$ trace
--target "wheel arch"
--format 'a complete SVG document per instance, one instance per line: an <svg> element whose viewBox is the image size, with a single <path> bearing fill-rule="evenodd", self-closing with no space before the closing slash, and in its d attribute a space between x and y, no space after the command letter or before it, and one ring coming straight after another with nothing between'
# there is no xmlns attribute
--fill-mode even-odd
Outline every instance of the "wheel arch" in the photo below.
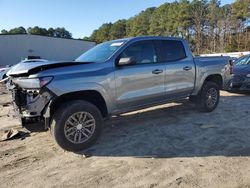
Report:
<svg viewBox="0 0 250 188"><path fill-rule="evenodd" d="M104 118L108 117L108 110L106 102L104 98L98 91L94 90L85 90L81 91L78 91L74 92L66 93L57 97L51 102L50 107L50 117L52 117L55 112L63 103L75 100L84 100L89 102L96 106L100 111L103 117Z"/></svg>
<svg viewBox="0 0 250 188"><path fill-rule="evenodd" d="M195 87L191 95L192 96L197 96L202 88L205 82L210 81L216 83L219 87L219 89L223 89L223 78L221 74L219 73L214 73L210 74L203 74L202 76L198 75L197 76L195 83Z"/></svg>
<svg viewBox="0 0 250 188"><path fill-rule="evenodd" d="M221 75L219 74L213 74L208 76L207 76L204 81L203 83L204 85L204 82L209 81L216 83L219 87L219 89L222 89L223 87L223 80Z"/></svg>

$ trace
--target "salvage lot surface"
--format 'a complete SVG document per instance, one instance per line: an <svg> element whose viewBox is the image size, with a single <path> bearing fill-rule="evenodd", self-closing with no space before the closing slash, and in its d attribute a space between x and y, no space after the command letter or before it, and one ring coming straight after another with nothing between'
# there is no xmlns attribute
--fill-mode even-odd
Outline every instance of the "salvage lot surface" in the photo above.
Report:
<svg viewBox="0 0 250 188"><path fill-rule="evenodd" d="M131 113L106 121L101 138L95 146L83 152L76 154L63 151L54 143L48 132L34 132L24 138L0 142L0 187L120 187L226 187L250 187L250 95L236 94L221 92L222 97L218 107L214 112L206 114L197 112L193 104L186 101L159 106ZM0 136L7 129L20 126L15 116L10 103L10 97L1 86L0 93Z"/></svg>

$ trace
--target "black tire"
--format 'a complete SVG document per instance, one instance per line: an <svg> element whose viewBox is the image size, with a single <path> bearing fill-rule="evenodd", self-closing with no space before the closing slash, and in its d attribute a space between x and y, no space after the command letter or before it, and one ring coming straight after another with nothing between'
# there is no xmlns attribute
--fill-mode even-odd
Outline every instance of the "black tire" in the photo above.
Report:
<svg viewBox="0 0 250 188"><path fill-rule="evenodd" d="M198 100L196 104L198 108L199 111L204 112L212 112L217 106L219 102L220 94L219 87L216 83L209 81L205 81L203 85L201 91L200 91L198 96ZM210 101L213 100L213 102Z"/></svg>
<svg viewBox="0 0 250 188"><path fill-rule="evenodd" d="M59 107L59 108L55 113L52 118L51 125L51 133L56 142L59 146L65 150L75 152L86 149L94 144L98 138L101 132L102 128L102 117L101 113L98 108L94 105L86 101L78 100L73 100L75 101L68 102ZM73 115L80 112L87 113L85 114L90 114L93 119L94 119L95 127L91 136L85 141L81 143L74 143L71 141L66 137L65 128L67 126L66 123L69 119ZM80 132L82 129L79 131L76 125L73 125L75 126L71 126L75 129L71 132L75 132L77 131ZM80 137L82 137L82 131L81 133L76 133L72 135L74 135L78 134L78 139ZM74 124L77 124L76 121ZM81 136L79 136L79 134L81 134Z"/></svg>

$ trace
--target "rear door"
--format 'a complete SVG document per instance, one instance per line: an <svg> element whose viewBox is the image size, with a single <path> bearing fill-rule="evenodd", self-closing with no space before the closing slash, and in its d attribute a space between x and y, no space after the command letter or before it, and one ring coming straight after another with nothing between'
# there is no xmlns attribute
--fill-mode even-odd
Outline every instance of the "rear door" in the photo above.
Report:
<svg viewBox="0 0 250 188"><path fill-rule="evenodd" d="M159 52L159 62L165 65L165 88L166 97L169 99L175 98L179 98L187 96L191 93L194 87L195 77L195 66L192 57L187 57L182 41L176 40L161 40L156 42L157 44L157 48Z"/></svg>
<svg viewBox="0 0 250 188"><path fill-rule="evenodd" d="M116 102L118 111L128 111L132 109L144 106L164 100L165 96L164 84L165 76L165 65L158 63L158 59L157 55L153 41L140 41L133 43L129 46L120 54L119 58L132 58L135 60L133 64L116 67L115 75L116 87Z"/></svg>

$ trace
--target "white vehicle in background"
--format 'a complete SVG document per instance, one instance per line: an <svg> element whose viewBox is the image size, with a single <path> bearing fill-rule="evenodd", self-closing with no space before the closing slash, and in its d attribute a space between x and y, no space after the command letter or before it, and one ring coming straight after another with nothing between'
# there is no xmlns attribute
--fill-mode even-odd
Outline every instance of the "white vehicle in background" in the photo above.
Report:
<svg viewBox="0 0 250 188"><path fill-rule="evenodd" d="M23 60L19 63L23 63L36 62L46 62L49 60L41 59L27 59Z"/></svg>
<svg viewBox="0 0 250 188"><path fill-rule="evenodd" d="M18 64L11 66L8 65L4 67L0 67L0 81L5 79L6 77L7 79L7 72L11 69L17 65ZM42 62L46 62L49 60L41 59L27 59L23 60L17 64L22 63L29 63Z"/></svg>
<svg viewBox="0 0 250 188"><path fill-rule="evenodd" d="M1 67L0 70L0 81L7 77L6 74L11 68L12 67Z"/></svg>

